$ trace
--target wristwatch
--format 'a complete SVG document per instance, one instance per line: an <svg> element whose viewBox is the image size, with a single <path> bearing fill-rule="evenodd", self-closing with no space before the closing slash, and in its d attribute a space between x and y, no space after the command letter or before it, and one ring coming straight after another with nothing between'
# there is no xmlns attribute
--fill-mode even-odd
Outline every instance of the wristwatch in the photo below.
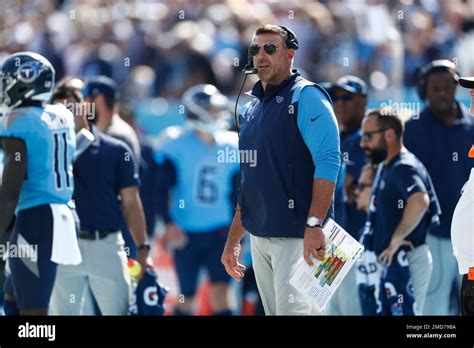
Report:
<svg viewBox="0 0 474 348"><path fill-rule="evenodd" d="M323 227L322 224L322 219L319 218L315 216L311 216L307 218L306 227L310 228Z"/></svg>
<svg viewBox="0 0 474 348"><path fill-rule="evenodd" d="M150 251L151 247L149 243L147 242L144 243L137 247L138 252L139 251L143 249L148 250L146 251Z"/></svg>

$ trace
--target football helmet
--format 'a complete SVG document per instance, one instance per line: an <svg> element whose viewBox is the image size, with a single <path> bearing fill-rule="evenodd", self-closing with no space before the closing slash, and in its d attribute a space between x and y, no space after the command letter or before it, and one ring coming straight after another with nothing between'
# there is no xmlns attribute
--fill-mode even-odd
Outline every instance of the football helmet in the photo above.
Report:
<svg viewBox="0 0 474 348"><path fill-rule="evenodd" d="M21 106L26 100L42 101L44 102L49 100L54 86L55 71L52 65L46 58L39 54L31 52L20 52L8 56L1 66L0 75L0 103L7 109L12 109Z"/></svg>
<svg viewBox="0 0 474 348"><path fill-rule="evenodd" d="M188 122L195 128L203 132L212 133L218 130L224 130L229 128L230 124L230 114L228 98L221 93L214 85L208 84L199 84L188 89L184 94L182 100L185 110Z"/></svg>

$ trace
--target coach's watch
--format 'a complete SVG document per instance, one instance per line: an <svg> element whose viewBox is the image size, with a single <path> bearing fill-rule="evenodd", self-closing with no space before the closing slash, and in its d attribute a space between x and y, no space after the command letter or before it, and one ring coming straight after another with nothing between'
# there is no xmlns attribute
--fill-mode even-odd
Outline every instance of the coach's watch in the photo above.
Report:
<svg viewBox="0 0 474 348"><path fill-rule="evenodd" d="M321 227L322 227L322 220L315 216L309 216L306 223L306 227L310 228Z"/></svg>

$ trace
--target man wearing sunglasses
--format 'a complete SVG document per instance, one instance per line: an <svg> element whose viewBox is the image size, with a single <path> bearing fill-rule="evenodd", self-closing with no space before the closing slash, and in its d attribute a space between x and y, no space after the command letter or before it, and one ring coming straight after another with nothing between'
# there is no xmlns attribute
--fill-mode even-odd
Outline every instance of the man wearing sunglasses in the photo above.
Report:
<svg viewBox="0 0 474 348"><path fill-rule="evenodd" d="M367 224L371 230L371 244L368 248L374 251L383 266L379 300L381 305L378 309L379 315L420 315L423 307L432 269L431 256L428 247L425 243L427 232L439 222L440 208L430 177L422 163L403 146L403 124L399 116L388 108L369 111L362 123L361 147L365 149L373 163L380 163L374 182Z"/></svg>
<svg viewBox="0 0 474 348"><path fill-rule="evenodd" d="M312 306L289 283L293 270L303 256L308 265L313 265L312 256L321 260L325 254L326 245L322 227L327 217L332 215L332 199L340 165L339 137L337 124L328 93L323 88L302 78L292 66L298 41L293 33L286 28L274 25L265 25L256 30L249 53L259 79L249 94L255 98L243 107L240 114L239 150L258 152L258 163L254 166L241 161L241 176L239 202L222 256L222 261L228 273L237 280L242 279L244 268L238 260L241 248L240 241L247 230L251 235L252 259L259 292L267 315L304 315L316 313Z"/></svg>

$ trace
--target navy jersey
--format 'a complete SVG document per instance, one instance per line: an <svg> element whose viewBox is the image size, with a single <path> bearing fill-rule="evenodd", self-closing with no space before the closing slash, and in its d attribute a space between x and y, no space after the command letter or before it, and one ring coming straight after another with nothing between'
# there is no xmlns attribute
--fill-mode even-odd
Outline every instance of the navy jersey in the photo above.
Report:
<svg viewBox="0 0 474 348"><path fill-rule="evenodd" d="M239 170L239 155L237 145L237 134L229 132L217 132L214 137L215 141L212 145L206 144L198 138L195 130L176 127L170 127L163 132L160 144L155 154L155 159L160 166L166 161L172 165L174 178L165 178L169 181L170 193L170 217L176 224L189 233L197 233L206 232L230 225L233 217L232 195L234 191L233 183Z"/></svg>
<svg viewBox="0 0 474 348"><path fill-rule="evenodd" d="M438 222L437 218L440 213L438 201L432 185L431 180L423 164L411 153L407 151L401 153L395 157L387 164L381 163L375 181L378 185L373 188L370 219L373 230L373 249L378 256L382 251L388 247L392 236L400 222L408 199L413 194L419 192L426 192L430 197L430 207L425 214L418 225L405 239L413 242L418 245L425 242L426 235L433 222Z"/></svg>
<svg viewBox="0 0 474 348"><path fill-rule="evenodd" d="M73 114L62 105L48 105L44 107L26 107L14 109L0 118L0 137L22 139L25 143L27 151L27 176L22 185L16 212L29 208L45 204L67 204L71 199L74 186L72 164L76 143L76 138L74 128Z"/></svg>

